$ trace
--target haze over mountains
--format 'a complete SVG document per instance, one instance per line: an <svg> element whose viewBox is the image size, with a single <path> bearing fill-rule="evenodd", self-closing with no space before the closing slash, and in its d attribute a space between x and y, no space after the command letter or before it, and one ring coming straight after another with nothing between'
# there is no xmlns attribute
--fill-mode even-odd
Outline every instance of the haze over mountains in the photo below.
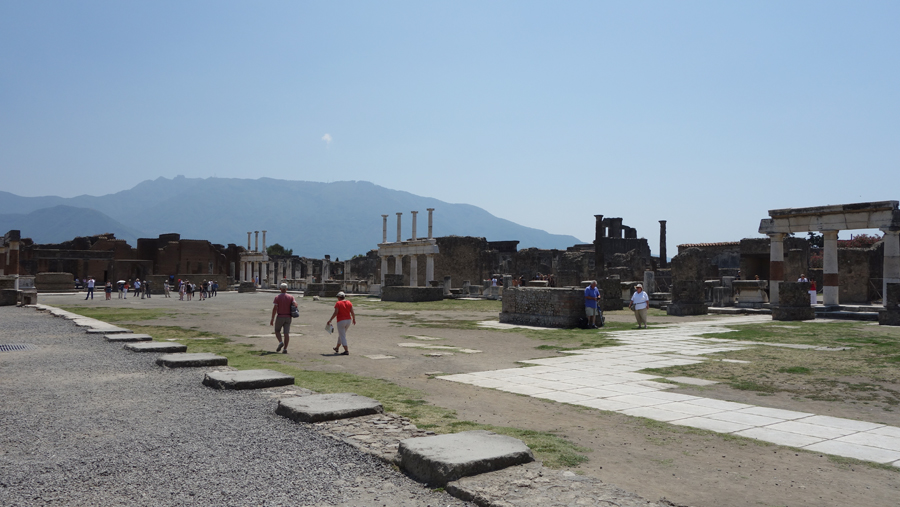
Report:
<svg viewBox="0 0 900 507"><path fill-rule="evenodd" d="M267 230L267 245L278 243L302 256L321 257L327 254L342 259L365 253L382 241L382 214L388 214L388 240L396 239L396 212L402 212L402 239L411 237L411 210L420 211L417 223L417 236L427 236L427 208L434 208L434 236L454 235L486 237L489 241L520 240L519 247L563 248L584 242L572 236L552 234L496 217L481 208L467 204L453 204L360 181L326 183L269 179L185 178L146 180L129 190L102 196L55 197L24 197L0 191L0 234L14 228L38 243L56 243L77 237L110 232L134 246L136 238L175 232L185 239L206 239L216 243L246 245L246 232Z"/></svg>

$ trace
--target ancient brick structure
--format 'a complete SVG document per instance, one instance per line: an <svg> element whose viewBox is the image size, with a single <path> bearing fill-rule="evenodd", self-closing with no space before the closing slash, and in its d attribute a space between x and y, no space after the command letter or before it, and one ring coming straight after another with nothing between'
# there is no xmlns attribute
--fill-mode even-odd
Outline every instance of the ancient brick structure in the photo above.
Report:
<svg viewBox="0 0 900 507"><path fill-rule="evenodd" d="M637 251L637 256L643 261L644 267L640 272L653 269L650 249L647 240L643 238L638 238L636 229L623 225L623 218L603 218L603 215L595 215L596 221L594 247L596 274L599 279L607 276L606 269L613 266L613 255L618 254L625 254L633 250Z"/></svg>
<svg viewBox="0 0 900 507"><path fill-rule="evenodd" d="M440 301L444 299L444 291L442 287L420 287L398 286L382 286L381 301L406 302Z"/></svg>
<svg viewBox="0 0 900 507"><path fill-rule="evenodd" d="M676 316L697 315L704 315L708 313L708 307L705 302L704 274L708 265L706 258L698 248L689 248L676 255L671 261L672 283L672 304L667 306L667 314Z"/></svg>

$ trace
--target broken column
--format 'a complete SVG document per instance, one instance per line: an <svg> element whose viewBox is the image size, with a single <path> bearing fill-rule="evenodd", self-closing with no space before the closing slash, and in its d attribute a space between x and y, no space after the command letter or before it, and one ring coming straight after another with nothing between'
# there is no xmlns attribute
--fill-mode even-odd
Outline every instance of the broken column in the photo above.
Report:
<svg viewBox="0 0 900 507"><path fill-rule="evenodd" d="M666 220L660 220L660 231L659 254L659 268L667 268L666 237Z"/></svg>
<svg viewBox="0 0 900 507"><path fill-rule="evenodd" d="M881 230L884 234L882 239L884 246L883 275L883 306L888 307L888 285L900 283L900 230L892 230L887 228Z"/></svg>
<svg viewBox="0 0 900 507"><path fill-rule="evenodd" d="M786 235L783 233L769 233L770 243L770 254L769 299L772 304L777 304L779 300L778 291L779 283L784 281L784 259L783 240Z"/></svg>
<svg viewBox="0 0 900 507"><path fill-rule="evenodd" d="M884 295L884 308L879 311L878 319L879 325L900 326L900 283L895 282L891 282L886 284Z"/></svg>

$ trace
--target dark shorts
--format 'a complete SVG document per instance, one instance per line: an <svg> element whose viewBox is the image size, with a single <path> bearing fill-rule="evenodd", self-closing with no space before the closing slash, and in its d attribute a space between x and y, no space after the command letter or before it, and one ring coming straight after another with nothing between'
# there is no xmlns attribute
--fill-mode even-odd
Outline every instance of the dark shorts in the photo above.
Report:
<svg viewBox="0 0 900 507"><path fill-rule="evenodd" d="M289 333L292 319L290 316L276 316L274 324L275 332L278 333L283 329L284 333Z"/></svg>

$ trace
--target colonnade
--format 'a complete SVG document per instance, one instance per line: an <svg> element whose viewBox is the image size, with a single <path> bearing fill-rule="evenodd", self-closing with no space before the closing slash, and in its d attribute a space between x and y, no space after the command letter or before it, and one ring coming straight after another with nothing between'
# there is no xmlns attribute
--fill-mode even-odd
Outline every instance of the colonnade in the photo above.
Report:
<svg viewBox="0 0 900 507"><path fill-rule="evenodd" d="M387 220L389 215L382 215L383 221L383 239L379 247L379 256L381 260L381 285L385 283L385 276L389 270L389 258L394 257L394 274L403 276L403 263L404 257L408 257L410 263L409 286L418 287L418 264L420 255L425 255L426 259L425 274L425 282L427 287L434 278L434 256L440 252L433 237L433 214L434 208L427 208L428 214L428 229L427 238L421 239L417 238L417 217L418 211L412 211L412 233L410 241L402 241L401 213L397 212L396 242L388 242L387 233Z"/></svg>

